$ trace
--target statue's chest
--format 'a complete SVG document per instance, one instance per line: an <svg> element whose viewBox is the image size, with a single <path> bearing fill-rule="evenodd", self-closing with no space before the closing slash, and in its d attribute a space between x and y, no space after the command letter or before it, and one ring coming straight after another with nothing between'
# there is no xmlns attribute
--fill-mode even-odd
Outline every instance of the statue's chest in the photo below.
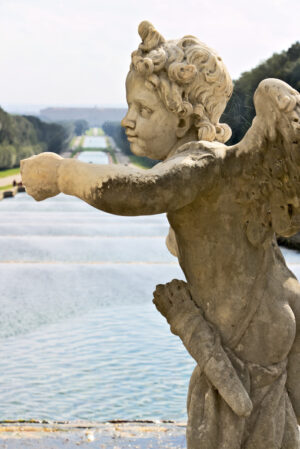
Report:
<svg viewBox="0 0 300 449"><path fill-rule="evenodd" d="M293 343L295 337L296 327L294 314L287 301L266 295L262 300L257 310L239 342L236 347L236 351L238 355L240 354L243 358L252 362L264 365L275 363L285 359Z"/></svg>
<svg viewBox="0 0 300 449"><path fill-rule="evenodd" d="M235 294L229 295L214 294L212 293L209 298L202 298L201 303L199 305L204 312L206 319L214 325L219 332L223 342L232 347L231 341L233 342L239 338L241 324L247 319L249 311L247 309L247 299Z"/></svg>

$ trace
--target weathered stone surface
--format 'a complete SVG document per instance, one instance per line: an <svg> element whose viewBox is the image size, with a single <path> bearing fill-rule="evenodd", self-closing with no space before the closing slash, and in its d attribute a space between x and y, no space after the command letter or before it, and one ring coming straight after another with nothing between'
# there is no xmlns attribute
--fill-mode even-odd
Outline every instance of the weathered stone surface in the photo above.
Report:
<svg viewBox="0 0 300 449"><path fill-rule="evenodd" d="M273 235L289 236L300 230L300 122L300 94L283 82L275 79L268 79L260 83L254 97L256 116L250 129L239 144L229 147L224 144L230 135L229 126L218 122L232 91L232 83L221 58L211 49L194 37L190 36L168 42L146 21L138 27L142 42L133 56L126 84L129 110L122 122L134 153L163 161L149 171L119 166L94 166L73 160L65 160L56 155L42 154L22 163L23 181L29 194L39 201L62 192L79 197L95 207L114 214L135 215L166 213L171 227L167 243L169 250L177 256L188 283L175 281L156 288L154 302L197 363L189 386L187 442L189 449L276 449L300 449L297 421L300 417L300 326L300 285L287 267Z"/></svg>

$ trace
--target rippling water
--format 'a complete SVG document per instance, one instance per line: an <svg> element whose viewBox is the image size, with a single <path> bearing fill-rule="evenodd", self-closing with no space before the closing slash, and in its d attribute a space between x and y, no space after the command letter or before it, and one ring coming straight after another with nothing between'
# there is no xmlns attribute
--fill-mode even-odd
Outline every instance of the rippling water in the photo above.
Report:
<svg viewBox="0 0 300 449"><path fill-rule="evenodd" d="M82 419L97 420L120 419L186 419L185 403L189 377L194 365L178 338L170 334L169 327L152 304L152 292L156 284L183 277L176 260L167 252L164 241L168 228L165 216L135 217L118 217L103 213L74 198L62 195L38 204L25 194L20 195L0 202L0 299L1 303L0 328L0 419ZM293 271L299 276L299 254L284 250Z"/></svg>
<svg viewBox="0 0 300 449"><path fill-rule="evenodd" d="M103 213L74 198L62 195L38 204L25 194L20 194L13 198L0 202L1 221L0 226L0 295L1 301L0 330L0 419L26 418L63 419L90 419L95 420L148 418L185 419L185 401L188 379L194 364L176 337L171 335L167 324L152 304L152 292L157 283L183 277L175 260L166 250L164 241L168 226L164 216L124 218Z"/></svg>

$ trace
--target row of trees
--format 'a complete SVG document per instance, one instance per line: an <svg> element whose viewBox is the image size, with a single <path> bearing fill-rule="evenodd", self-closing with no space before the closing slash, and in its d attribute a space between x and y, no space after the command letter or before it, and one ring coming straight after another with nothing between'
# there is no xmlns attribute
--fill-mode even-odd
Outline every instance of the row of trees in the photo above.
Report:
<svg viewBox="0 0 300 449"><path fill-rule="evenodd" d="M243 73L238 80L234 81L234 89L233 94L221 119L221 122L228 123L232 130L232 136L228 144L234 144L240 141L250 126L255 115L255 111L253 101L253 95L260 81L266 78L278 78L286 82L299 91L300 89L300 43L296 42L289 49L278 54L276 53L271 57L250 71ZM109 135L113 137L118 147L127 155L131 155L130 147L124 131L119 122L106 122L103 126L104 131Z"/></svg>
<svg viewBox="0 0 300 449"><path fill-rule="evenodd" d="M6 169L18 166L21 160L44 151L54 152L59 154L68 148L71 138L75 135L82 135L89 127L88 123L84 120L79 120L72 122L50 123L46 123L34 116L28 116L10 115L0 108L0 169Z"/></svg>

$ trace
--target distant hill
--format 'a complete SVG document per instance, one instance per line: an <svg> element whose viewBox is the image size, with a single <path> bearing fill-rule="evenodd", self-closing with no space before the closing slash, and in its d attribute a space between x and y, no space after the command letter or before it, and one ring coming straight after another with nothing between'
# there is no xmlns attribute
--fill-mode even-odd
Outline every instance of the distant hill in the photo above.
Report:
<svg viewBox="0 0 300 449"><path fill-rule="evenodd" d="M234 144L239 142L249 128L255 115L255 111L253 101L253 96L256 89L261 81L266 78L277 78L286 82L299 91L300 89L300 42L296 42L287 50L280 53L276 53L271 57L251 70L243 73L238 80L234 81L234 87L233 94L223 115L221 121L228 123L232 130L232 137L227 144Z"/></svg>
<svg viewBox="0 0 300 449"><path fill-rule="evenodd" d="M43 151L50 151L58 153L62 152L68 145L69 140L71 136L68 128L59 124L51 123L45 123L33 116L26 116L12 115L7 113L0 107L0 169L11 168L18 165L21 159L37 154Z"/></svg>
<svg viewBox="0 0 300 449"><path fill-rule="evenodd" d="M42 109L40 112L40 118L47 121L59 122L64 121L73 121L81 119L87 121L90 127L101 127L105 121L121 121L126 113L126 108L79 108L71 107L67 108L59 107L52 107L50 108Z"/></svg>

